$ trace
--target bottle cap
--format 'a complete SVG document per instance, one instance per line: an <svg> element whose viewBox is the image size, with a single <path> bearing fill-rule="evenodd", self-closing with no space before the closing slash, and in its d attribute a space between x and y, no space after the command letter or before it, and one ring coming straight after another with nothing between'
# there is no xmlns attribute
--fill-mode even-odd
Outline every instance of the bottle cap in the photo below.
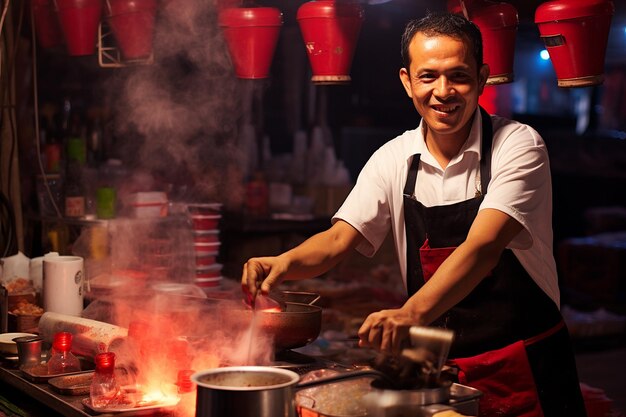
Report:
<svg viewBox="0 0 626 417"><path fill-rule="evenodd" d="M97 372L113 372L115 365L115 352L103 352L99 353L95 356L95 363Z"/></svg>
<svg viewBox="0 0 626 417"><path fill-rule="evenodd" d="M72 334L68 332L59 332L54 335L53 348L58 351L63 352L69 351L71 349L72 341Z"/></svg>
<svg viewBox="0 0 626 417"><path fill-rule="evenodd" d="M191 375L195 373L195 371L187 369L179 370L177 376L177 382L176 384L179 388L179 392L182 393L190 392L194 390L194 385L191 379Z"/></svg>

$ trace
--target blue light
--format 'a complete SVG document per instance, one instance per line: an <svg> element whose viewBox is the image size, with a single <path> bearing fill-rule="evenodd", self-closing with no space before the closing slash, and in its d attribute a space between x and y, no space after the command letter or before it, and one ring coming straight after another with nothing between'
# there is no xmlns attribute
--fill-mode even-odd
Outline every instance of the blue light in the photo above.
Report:
<svg viewBox="0 0 626 417"><path fill-rule="evenodd" d="M544 49L540 51L540 58L543 60L549 60L550 58L550 56L547 50L545 49Z"/></svg>

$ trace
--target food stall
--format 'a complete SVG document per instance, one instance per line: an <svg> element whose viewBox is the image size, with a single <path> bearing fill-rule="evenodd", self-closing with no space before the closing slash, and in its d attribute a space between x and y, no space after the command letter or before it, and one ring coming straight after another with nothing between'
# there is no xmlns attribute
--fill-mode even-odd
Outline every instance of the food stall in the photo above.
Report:
<svg viewBox="0 0 626 417"><path fill-rule="evenodd" d="M605 50L613 47L611 17L624 12L609 0L543 1L432 0L410 3L402 0L218 1L213 2L138 0L32 0L21 5L7 1L0 27L8 41L11 70L6 77L25 103L5 105L7 113L23 106L35 125L11 112L15 134L2 131L2 213L3 246L0 308L0 414L27 416L187 416L244 415L303 417L394 416L477 416L480 391L455 382L454 369L443 366L447 352L441 352L434 379L431 360L408 353L389 357L358 346L358 327L371 312L401 306L406 294L392 244L386 241L374 259L347 260L318 281L286 284L263 306L246 304L239 283L242 265L249 257L279 254L325 228L351 189L366 158L395 132L414 127L415 113L408 105L406 113L395 103L407 99L380 76L396 81L399 34L406 17L437 9L463 14L479 26L486 44L485 59L493 70L480 104L492 113L513 114L511 95L524 91L516 109L534 111L531 96L538 96L544 109L567 101L547 87L581 88L577 100L598 99L590 92L605 82ZM535 51L536 41L549 52L548 65L556 71L513 86L519 67L512 62L517 48ZM51 358L64 349L78 361L79 369L51 369ZM611 336L625 334L626 318L611 315ZM115 393L100 404L93 390ZM27 99L23 85L33 86L32 103ZM610 407L611 400L601 397L596 407ZM24 56L19 42L28 43L31 56ZM590 114L577 113L577 124Z"/></svg>

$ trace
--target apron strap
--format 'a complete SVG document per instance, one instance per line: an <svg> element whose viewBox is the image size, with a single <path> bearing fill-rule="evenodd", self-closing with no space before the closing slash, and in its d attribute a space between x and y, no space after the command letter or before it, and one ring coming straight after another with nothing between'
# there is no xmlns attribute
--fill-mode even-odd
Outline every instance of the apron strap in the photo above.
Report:
<svg viewBox="0 0 626 417"><path fill-rule="evenodd" d="M419 164L421 156L420 154L413 155L404 189L403 194L405 197L412 198L414 197L414 193Z"/></svg>
<svg viewBox="0 0 626 417"><path fill-rule="evenodd" d="M481 191L482 195L486 195L487 191L487 187L491 178L491 158L492 150L493 128L490 115L481 107L479 107L481 113L482 129L481 154L480 166L481 182Z"/></svg>

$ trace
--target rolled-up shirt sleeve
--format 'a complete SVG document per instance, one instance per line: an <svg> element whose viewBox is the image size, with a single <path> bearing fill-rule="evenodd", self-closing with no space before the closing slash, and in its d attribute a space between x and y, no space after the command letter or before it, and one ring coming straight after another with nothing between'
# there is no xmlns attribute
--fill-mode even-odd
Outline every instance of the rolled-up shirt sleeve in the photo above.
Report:
<svg viewBox="0 0 626 417"><path fill-rule="evenodd" d="M490 208L499 210L509 215L520 223L524 229L510 242L509 247L516 249L529 249L533 244L533 237L537 235L534 230L539 227L550 227L550 221L545 222L547 216L551 216L552 209L551 180L548 154L544 142L538 133L528 126L520 124L512 124L502 128L512 130L507 134L499 136L505 138L500 145L494 144L494 152L492 156L492 177L484 200L480 209Z"/></svg>
<svg viewBox="0 0 626 417"><path fill-rule="evenodd" d="M372 257L381 246L390 229L390 219L389 196L387 191L389 187L385 185L384 166L381 162L383 150L379 149L372 156L365 165L358 177L354 187L342 205L332 219L333 224L338 220L346 221L362 234L365 239L356 249L365 256Z"/></svg>

